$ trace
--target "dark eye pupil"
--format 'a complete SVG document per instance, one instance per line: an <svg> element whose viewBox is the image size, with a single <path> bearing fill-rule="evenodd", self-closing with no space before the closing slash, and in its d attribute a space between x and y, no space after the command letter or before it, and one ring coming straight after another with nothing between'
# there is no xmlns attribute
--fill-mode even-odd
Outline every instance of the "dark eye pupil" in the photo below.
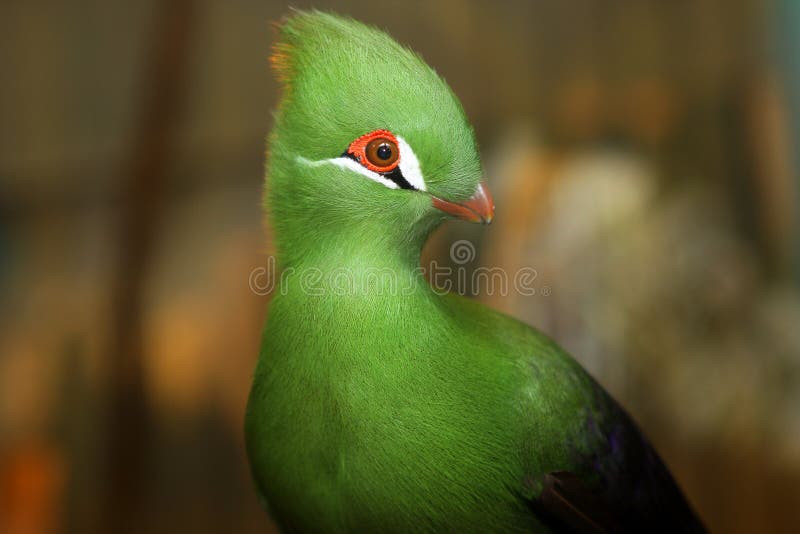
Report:
<svg viewBox="0 0 800 534"><path fill-rule="evenodd" d="M376 153L378 158L382 160L389 160L392 156L392 151L391 147L387 144L381 144L377 149Z"/></svg>

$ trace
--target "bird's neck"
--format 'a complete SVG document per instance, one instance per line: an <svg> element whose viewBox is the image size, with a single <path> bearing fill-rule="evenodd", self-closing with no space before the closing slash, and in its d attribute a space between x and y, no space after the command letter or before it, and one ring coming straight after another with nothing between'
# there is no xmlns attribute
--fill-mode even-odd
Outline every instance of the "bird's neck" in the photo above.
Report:
<svg viewBox="0 0 800 534"><path fill-rule="evenodd" d="M315 235L313 242L292 240L304 244L288 249L279 249L277 258L281 276L282 290L341 297L354 296L394 296L413 293L427 286L420 265L420 253L428 233L400 235L375 228L346 229L340 228L323 236Z"/></svg>

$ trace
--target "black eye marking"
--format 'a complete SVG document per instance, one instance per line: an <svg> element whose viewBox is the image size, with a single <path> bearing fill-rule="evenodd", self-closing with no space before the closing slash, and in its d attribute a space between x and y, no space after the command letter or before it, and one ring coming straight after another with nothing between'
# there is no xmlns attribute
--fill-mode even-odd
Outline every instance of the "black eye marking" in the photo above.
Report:
<svg viewBox="0 0 800 534"><path fill-rule="evenodd" d="M417 190L414 186L409 183L402 174L399 166L390 171L378 174L390 180L396 184L402 189L411 190ZM355 155L346 151L340 156L343 157L348 158L361 164L356 155ZM389 157L391 157L390 153Z"/></svg>
<svg viewBox="0 0 800 534"><path fill-rule="evenodd" d="M402 174L399 166L387 173L382 173L382 175L391 180L395 183L402 189L413 190L417 189L409 183Z"/></svg>

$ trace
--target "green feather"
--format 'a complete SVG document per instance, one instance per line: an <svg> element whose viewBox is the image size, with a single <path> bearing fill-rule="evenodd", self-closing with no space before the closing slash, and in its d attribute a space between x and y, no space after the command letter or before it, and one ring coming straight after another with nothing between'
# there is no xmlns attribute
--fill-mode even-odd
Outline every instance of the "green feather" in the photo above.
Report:
<svg viewBox="0 0 800 534"><path fill-rule="evenodd" d="M567 355L543 335L527 326L459 296L441 296L432 290L418 269L420 251L429 234L446 216L431 206L431 195L460 202L474 194L482 173L474 134L460 104L443 80L421 59L378 30L351 20L317 12L298 12L282 24L274 62L286 86L270 140L266 205L274 232L282 281L271 303L246 416L247 449L258 490L282 528L293 531L418 530L520 531L546 527L533 505L543 488L545 473L567 470L579 474L590 488L608 487L617 464L609 436L617 426L636 438L635 428L602 389ZM428 192L389 188L341 166L308 164L340 156L353 140L374 129L387 129L406 140L418 157Z"/></svg>

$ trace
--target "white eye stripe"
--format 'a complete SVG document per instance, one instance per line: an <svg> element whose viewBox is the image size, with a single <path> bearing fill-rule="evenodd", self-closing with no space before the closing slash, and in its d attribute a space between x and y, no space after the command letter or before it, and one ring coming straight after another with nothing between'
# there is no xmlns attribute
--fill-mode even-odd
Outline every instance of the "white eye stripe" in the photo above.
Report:
<svg viewBox="0 0 800 534"><path fill-rule="evenodd" d="M394 189L400 188L398 185L389 179L364 167L356 161L347 157L341 157L318 160L310 160L301 156L297 156L297 161L307 166L316 167L323 165L330 164L356 172L389 188Z"/></svg>
<svg viewBox="0 0 800 534"><path fill-rule="evenodd" d="M396 136L398 143L398 147L400 151L400 162L399 167L404 178L416 189L422 191L426 191L426 185L423 177L418 159L410 146L402 137Z"/></svg>
<svg viewBox="0 0 800 534"><path fill-rule="evenodd" d="M364 167L356 161L348 157L339 157L320 160L310 160L301 156L297 156L297 161L303 165L315 167L322 165L331 164L353 171L381 184L390 189L397 189L400 187L394 181ZM397 136L398 146L400 153L400 161L399 168L404 178L417 190L426 191L426 186L420 168L419 162L410 146L401 137Z"/></svg>

